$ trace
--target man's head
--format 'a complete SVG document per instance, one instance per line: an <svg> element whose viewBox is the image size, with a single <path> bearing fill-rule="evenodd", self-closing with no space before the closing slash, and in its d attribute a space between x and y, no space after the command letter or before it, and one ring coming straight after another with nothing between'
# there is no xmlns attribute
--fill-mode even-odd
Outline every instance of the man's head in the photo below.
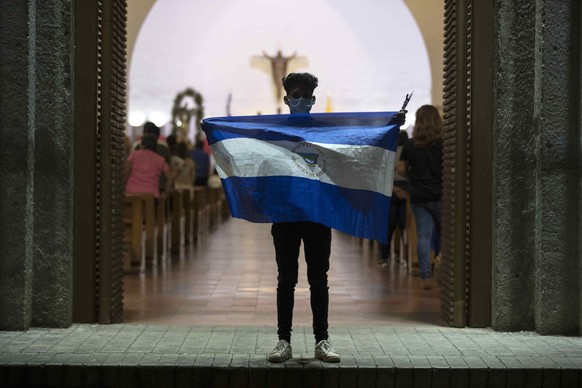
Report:
<svg viewBox="0 0 582 388"><path fill-rule="evenodd" d="M160 128L153 123L148 121L144 125L143 134L149 134L155 136L156 140L160 135Z"/></svg>
<svg viewBox="0 0 582 388"><path fill-rule="evenodd" d="M284 96L284 103L289 106L291 113L309 113L316 99L313 95L313 91L318 85L318 78L309 73L291 73L282 79L283 87L286 92L286 96Z"/></svg>

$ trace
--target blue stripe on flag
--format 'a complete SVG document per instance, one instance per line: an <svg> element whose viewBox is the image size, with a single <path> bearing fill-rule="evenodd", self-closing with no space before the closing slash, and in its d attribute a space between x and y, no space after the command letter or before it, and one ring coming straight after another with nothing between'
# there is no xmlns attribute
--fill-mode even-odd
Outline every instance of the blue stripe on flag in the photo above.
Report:
<svg viewBox="0 0 582 388"><path fill-rule="evenodd" d="M277 141L282 140L299 142L303 141L333 144L371 145L391 150L396 150L397 136L388 135L387 127L399 129L400 123L393 119L396 112L366 112L364 113L331 113L280 115L245 116L210 118L203 120L202 127L206 134L210 144L227 139L245 137L249 137L265 141Z"/></svg>
<svg viewBox="0 0 582 388"><path fill-rule="evenodd" d="M221 180L229 204L232 216L259 223L308 221L317 222L358 237L387 242L387 223L390 197L371 191L350 189L304 178L284 176L273 176L269 177L255 177L251 178L231 177Z"/></svg>

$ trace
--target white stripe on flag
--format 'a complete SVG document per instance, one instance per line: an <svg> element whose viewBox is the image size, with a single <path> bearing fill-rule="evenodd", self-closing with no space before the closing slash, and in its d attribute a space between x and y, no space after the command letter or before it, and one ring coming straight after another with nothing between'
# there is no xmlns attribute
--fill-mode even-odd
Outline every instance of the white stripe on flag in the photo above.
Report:
<svg viewBox="0 0 582 388"><path fill-rule="evenodd" d="M292 176L315 180L347 188L374 191L391 197L396 153L380 147L304 142L275 141L269 142L248 138L237 138L220 141L212 145L212 151L217 163L217 171L222 179L233 176L245 177Z"/></svg>

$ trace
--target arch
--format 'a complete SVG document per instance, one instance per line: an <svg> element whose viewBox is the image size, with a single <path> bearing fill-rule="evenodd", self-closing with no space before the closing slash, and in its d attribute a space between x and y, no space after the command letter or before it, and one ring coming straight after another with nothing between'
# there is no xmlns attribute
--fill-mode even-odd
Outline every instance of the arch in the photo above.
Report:
<svg viewBox="0 0 582 388"><path fill-rule="evenodd" d="M443 101L443 70L442 66L443 56L443 26L444 0L433 1L429 2L425 0L404 0L405 5L407 6L416 22L421 33L425 44L429 59L430 67L430 72L432 80L431 87L431 98L432 104L442 109ZM157 0L128 0L127 43L128 69L131 69L131 63L136 42L140 31L156 1Z"/></svg>
<svg viewBox="0 0 582 388"><path fill-rule="evenodd" d="M127 69L131 68L131 61L135 43L143 25L156 0L127 0L127 5L128 9L127 16Z"/></svg>
<svg viewBox="0 0 582 388"><path fill-rule="evenodd" d="M403 0L408 7L416 21L424 39L429 57L432 79L432 103L442 111L443 103L443 28L444 0L435 1L417 0Z"/></svg>

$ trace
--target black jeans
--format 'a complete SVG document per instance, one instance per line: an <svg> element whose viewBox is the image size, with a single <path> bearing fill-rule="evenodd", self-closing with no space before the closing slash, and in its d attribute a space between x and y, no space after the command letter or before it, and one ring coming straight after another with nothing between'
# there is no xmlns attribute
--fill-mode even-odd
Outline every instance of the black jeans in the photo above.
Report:
<svg viewBox="0 0 582 388"><path fill-rule="evenodd" d="M279 339L284 339L290 342L292 326L295 287L298 280L298 261L300 245L303 239L305 256L307 267L307 275L310 288L310 299L313 318L313 332L315 336L316 343L322 340L328 339L328 313L329 297L327 275L329 268L329 262L331 243L331 229L321 224L309 222L292 222L288 223L274 223L271 231L275 248L278 271L277 303L278 335Z"/></svg>

